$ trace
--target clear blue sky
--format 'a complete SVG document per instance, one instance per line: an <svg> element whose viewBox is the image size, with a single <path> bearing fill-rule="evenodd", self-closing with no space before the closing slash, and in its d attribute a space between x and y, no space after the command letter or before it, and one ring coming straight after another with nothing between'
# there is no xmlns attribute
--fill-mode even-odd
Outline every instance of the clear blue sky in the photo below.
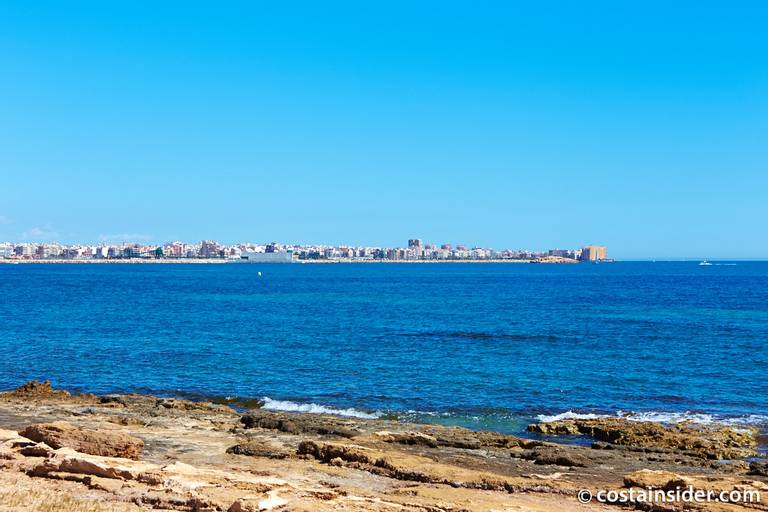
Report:
<svg viewBox="0 0 768 512"><path fill-rule="evenodd" d="M201 239L401 245L412 236L433 242L531 249L606 244L615 257L768 257L768 4L764 2L270 2L126 2L2 2L0 9L0 240L80 241Z"/></svg>

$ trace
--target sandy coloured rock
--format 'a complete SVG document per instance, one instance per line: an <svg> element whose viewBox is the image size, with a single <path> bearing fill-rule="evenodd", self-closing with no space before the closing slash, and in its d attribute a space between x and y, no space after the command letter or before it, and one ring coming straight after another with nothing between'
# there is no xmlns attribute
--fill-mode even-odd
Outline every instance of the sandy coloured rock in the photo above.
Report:
<svg viewBox="0 0 768 512"><path fill-rule="evenodd" d="M768 496L768 477L753 473L746 459L722 462L672 444L664 448L606 443L601 447L556 444L532 432L528 438L462 428L415 424L382 419L344 418L322 414L288 413L259 410L243 415L215 405L137 395L87 396L55 393L33 399L10 393L0 393L0 511L9 502L14 512L33 510L141 511L158 510L205 511L310 511L423 512L520 510L542 512L606 512L617 507L596 503L580 504L576 498L577 490L620 489L628 485L666 488L679 481L706 490L756 489ZM65 419L73 431L90 431L101 435L124 434L144 441L142 460L86 454L67 447L54 448L17 434L33 426L54 424ZM697 510L744 512L767 511L766 503L730 504L715 503L693 507ZM659 424L663 436L676 436L680 430ZM645 436L632 438L647 446Z"/></svg>
<svg viewBox="0 0 768 512"><path fill-rule="evenodd" d="M306 414L293 414L258 410L254 410L243 416L240 421L247 428L259 428L284 432L297 435L305 433L336 436L348 438L361 434L360 430L355 427L352 421L328 415Z"/></svg>
<svg viewBox="0 0 768 512"><path fill-rule="evenodd" d="M243 443L237 444L227 449L226 452L230 454L257 457L263 457L275 459L283 459L291 456L291 453L279 447L277 447L269 443L252 440Z"/></svg>
<svg viewBox="0 0 768 512"><path fill-rule="evenodd" d="M95 455L118 457L139 460L145 443L140 439L122 432L106 431L99 431L75 426L67 422L60 421L52 423L31 425L20 431L19 435L36 442L45 444L55 449L67 447L83 453Z"/></svg>
<svg viewBox="0 0 768 512"><path fill-rule="evenodd" d="M720 425L698 425L690 423L681 423L669 425L644 421L634 421L623 418L598 418L596 419L571 419L540 423L529 425L528 431L551 436L576 435L590 436L598 441L627 447L679 451L702 456L711 459L738 459L756 455L757 439L758 431L750 428L738 428Z"/></svg>

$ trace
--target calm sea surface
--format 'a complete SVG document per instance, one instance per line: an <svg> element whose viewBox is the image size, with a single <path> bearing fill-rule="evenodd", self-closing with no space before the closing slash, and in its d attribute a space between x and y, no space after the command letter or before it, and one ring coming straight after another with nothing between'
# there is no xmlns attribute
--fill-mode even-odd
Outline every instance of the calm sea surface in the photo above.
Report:
<svg viewBox="0 0 768 512"><path fill-rule="evenodd" d="M97 393L134 391L176 396L266 398L268 408L313 410L344 409L347 414L396 413L407 418L518 432L539 415L633 413L660 419L686 417L766 424L768 413L768 262L750 262L702 267L694 263L621 263L594 265L470 264L182 265L0 265L0 389L13 388L30 379L51 379L56 386Z"/></svg>

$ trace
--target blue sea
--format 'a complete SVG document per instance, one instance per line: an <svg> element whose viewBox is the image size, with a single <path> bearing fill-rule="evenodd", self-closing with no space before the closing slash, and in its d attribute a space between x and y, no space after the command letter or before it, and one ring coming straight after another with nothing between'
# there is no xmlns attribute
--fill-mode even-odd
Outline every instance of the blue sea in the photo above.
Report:
<svg viewBox="0 0 768 512"><path fill-rule="evenodd" d="M275 265L91 264L0 265L0 389L11 389L30 379L50 379L56 387L97 393L136 392L206 399L217 397L264 399L266 408L367 416L396 415L400 418L520 433L530 421L580 415L627 415L639 418L768 424L768 262L717 263L704 267L694 262L618 262L598 265L474 264L314 264Z"/></svg>

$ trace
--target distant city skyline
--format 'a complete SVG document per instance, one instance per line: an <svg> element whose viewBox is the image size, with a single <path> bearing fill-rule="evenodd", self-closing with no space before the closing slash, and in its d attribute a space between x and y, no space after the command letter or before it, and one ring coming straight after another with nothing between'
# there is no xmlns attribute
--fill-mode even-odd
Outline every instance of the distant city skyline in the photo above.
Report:
<svg viewBox="0 0 768 512"><path fill-rule="evenodd" d="M366 248L408 248L411 240L389 243L369 243L288 241L283 239L259 239L255 237L237 240L225 240L218 238L206 237L191 239L184 239L180 237L173 237L163 240L157 240L147 235L120 234L122 235L102 235L90 240L74 240L64 241L55 238L34 240L28 239L0 239L0 245L9 244L13 246L22 245L59 245L68 247L81 246L97 247L138 245L155 247L176 243L181 243L192 246L209 240L231 247L247 245L266 246L273 244L289 247L333 247ZM526 244L520 246L504 245L487 245L465 241L432 240L420 238L425 246L447 247L507 251L519 251L534 254L542 254L556 250L571 250L596 245L590 241L570 245L558 244L548 247L543 247ZM761 261L768 260L768 257L739 257L704 254L685 256L652 256L624 257L616 256L616 252L621 254L622 250L615 251L611 248L611 259L646 261L658 260L663 261L712 259L717 260L754 260Z"/></svg>
<svg viewBox="0 0 768 512"><path fill-rule="evenodd" d="M199 240L212 236L228 244L251 239L394 247L409 233L442 243L463 241L485 247L578 247L588 242L607 245L616 259L767 258L768 183L768 75L765 71L767 3L747 0L736 7L719 2L486 3L474 6L428 2L266 4L234 1L224 4L170 1L161 3L53 2L34 8L20 1L0 5L0 63L8 79L0 83L0 240L77 242Z"/></svg>
<svg viewBox="0 0 768 512"><path fill-rule="evenodd" d="M295 244L246 242L235 244L223 244L215 240L203 240L198 243L175 241L161 244L121 242L117 243L77 244L41 243L32 242L20 243L0 242L0 262L112 260L192 260L206 259L238 261L242 260L281 263L288 263L294 261L342 260L367 261L452 261L474 260L483 261L503 260L528 261L547 263L573 263L579 261L609 261L607 246L588 245L581 248L538 250L503 248L497 249L477 246L425 243L420 239L408 239L407 244L394 246L374 246Z"/></svg>
<svg viewBox="0 0 768 512"><path fill-rule="evenodd" d="M187 241L176 239L159 242L148 240L102 240L95 242L40 242L0 240L0 260L13 256L44 257L57 256L69 252L68 257L78 258L96 256L96 248L105 250L99 253L99 257L106 257L108 248L125 250L139 247L145 256L159 248L174 248L177 254L166 253L163 257L210 257L215 253L224 249L234 251L278 251L292 250L297 254L306 254L319 250L328 252L321 257L343 257L347 255L338 253L349 249L364 250L359 254L371 256L373 250L380 250L377 257L386 259L387 252L414 250L422 254L443 254L439 257L430 257L426 259L460 259L468 257L512 259L519 257L532 258L551 256L586 260L661 261L698 261L705 260L764 261L764 258L727 258L706 256L655 258L616 258L612 249L609 256L607 246L594 244L583 244L567 248L563 246L543 248L500 246L494 247L462 242L449 243L418 239L411 239L399 244L357 244L305 243L299 242L242 240L235 242L226 242L209 238L195 241ZM58 248L63 253L53 255L49 254L51 248ZM125 257L122 253L110 253L110 257ZM236 252L231 252L228 256L235 256ZM582 251L587 251L583 258ZM221 257L226 257L222 251Z"/></svg>

